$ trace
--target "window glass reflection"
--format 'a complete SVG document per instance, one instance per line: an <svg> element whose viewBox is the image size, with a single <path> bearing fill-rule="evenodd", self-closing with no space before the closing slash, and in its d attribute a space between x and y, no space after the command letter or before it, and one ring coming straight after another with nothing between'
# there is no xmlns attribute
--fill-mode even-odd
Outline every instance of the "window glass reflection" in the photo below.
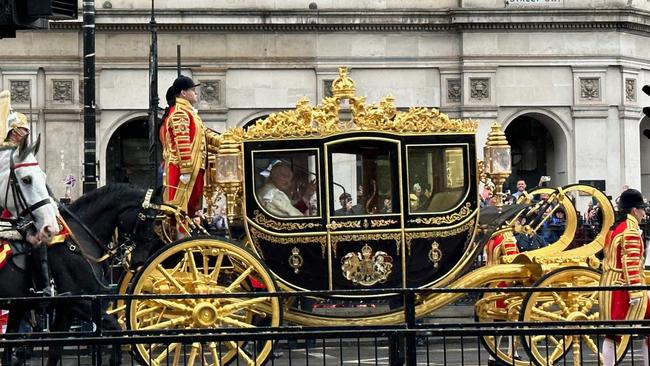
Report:
<svg viewBox="0 0 650 366"><path fill-rule="evenodd" d="M364 146L357 143L353 146L348 144L333 147L330 154L332 182L330 189L332 202L331 210L332 216L371 215L393 213L397 212L398 204L394 204L394 195L393 191L396 186L396 180L392 165L392 161L395 154L395 144L378 144L374 141L372 146Z"/></svg>
<svg viewBox="0 0 650 366"><path fill-rule="evenodd" d="M467 188L465 181L465 160L462 147L444 146L419 146L417 147L408 147L408 159L409 209L411 213L443 212L454 208L464 196Z"/></svg>

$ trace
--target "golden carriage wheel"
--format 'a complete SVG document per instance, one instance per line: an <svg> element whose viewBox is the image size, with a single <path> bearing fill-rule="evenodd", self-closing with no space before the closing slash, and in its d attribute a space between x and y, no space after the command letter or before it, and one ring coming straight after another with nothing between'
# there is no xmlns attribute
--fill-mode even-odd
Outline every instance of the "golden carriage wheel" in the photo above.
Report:
<svg viewBox="0 0 650 366"><path fill-rule="evenodd" d="M112 302L106 312L115 316L122 329L127 329L126 318L126 302L122 299L118 299ZM130 270L124 270L119 279L118 284L117 293L121 295L127 294L130 285L134 276L134 271Z"/></svg>
<svg viewBox="0 0 650 366"><path fill-rule="evenodd" d="M252 283L262 284L268 292L277 292L277 287L267 268L254 254L234 243L210 238L189 238L168 245L148 260L136 276L130 290L130 294L207 294L244 293L253 291ZM186 329L208 328L213 329L236 328L253 328L260 319L268 326L279 326L281 319L281 309L279 297L252 297L188 299L152 299L128 300L128 327L133 330ZM187 365L216 366L234 362L238 364L255 365L263 363L272 350L272 340L246 347L244 342L225 341L192 344L170 343L138 344L135 350L140 359L152 366L170 366Z"/></svg>
<svg viewBox="0 0 650 366"><path fill-rule="evenodd" d="M479 323L500 322L512 322L517 320L519 311L523 300L521 294L517 293L485 293L475 306L475 321ZM523 357L526 353L518 337L498 336L488 334L480 337L481 344L484 348L496 362L499 365L529 366L530 362ZM505 307L495 306L500 302L505 302ZM494 283L490 287L496 287Z"/></svg>
<svg viewBox="0 0 650 366"><path fill-rule="evenodd" d="M571 291L571 287L584 286L599 286L601 273L597 270L588 267L574 266L569 266L552 271L541 277L533 286L538 287L556 287L567 288L567 291L538 292L530 292L524 300L519 320L526 322L571 322L599 320L598 291ZM583 365L589 363L602 364L602 356L599 352L600 346L604 338L591 335L567 335L563 336L543 335L527 335L521 337L521 342L526 350L533 364L540 366L552 365L567 357L561 364ZM617 360L621 360L625 354L630 337L625 335L617 346Z"/></svg>

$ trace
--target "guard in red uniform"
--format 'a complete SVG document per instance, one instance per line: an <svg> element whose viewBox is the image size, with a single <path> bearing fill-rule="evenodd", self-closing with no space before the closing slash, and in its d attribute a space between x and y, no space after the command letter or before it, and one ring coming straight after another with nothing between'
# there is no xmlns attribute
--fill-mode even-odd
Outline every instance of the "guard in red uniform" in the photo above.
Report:
<svg viewBox="0 0 650 366"><path fill-rule="evenodd" d="M619 204L619 218L609 231L605 239L603 265L603 274L600 281L601 286L634 285L645 285L645 280L643 272L644 258L644 246L639 224L645 217L645 204L642 194L634 189L628 189L621 194ZM627 320L650 319L650 306L648 306L648 295L646 290L629 290L599 291L600 316L602 320ZM602 349L604 366L613 366L616 358L615 343L617 336L607 336L604 341ZM643 344L644 365L648 366L648 337Z"/></svg>
<svg viewBox="0 0 650 366"><path fill-rule="evenodd" d="M491 238L486 244L486 256L487 265L492 265L501 263L501 257L508 255L515 255L519 253L516 241L514 237L511 232L506 232L497 235Z"/></svg>
<svg viewBox="0 0 650 366"><path fill-rule="evenodd" d="M189 215L193 215L201 208L203 188L204 170L207 149L212 150L219 146L218 133L206 128L193 105L198 102L198 95L196 89L197 84L191 78L184 76L179 76L167 92L169 97L176 97L164 119L160 131L160 138L163 148L164 172L164 191L163 196L164 202L180 207Z"/></svg>
<svg viewBox="0 0 650 366"><path fill-rule="evenodd" d="M515 237L512 233L508 231L494 236L487 242L485 247L486 255L486 264L488 266L501 264L503 256L515 255L519 253ZM512 336L508 336L508 354L514 358L518 357L516 350L515 340ZM507 306L505 298L494 301L496 309L506 309ZM507 287L512 284L507 281L500 281L495 285L502 288ZM494 338L498 349L502 340L501 336ZM491 355L488 361L488 365L496 364L496 362Z"/></svg>

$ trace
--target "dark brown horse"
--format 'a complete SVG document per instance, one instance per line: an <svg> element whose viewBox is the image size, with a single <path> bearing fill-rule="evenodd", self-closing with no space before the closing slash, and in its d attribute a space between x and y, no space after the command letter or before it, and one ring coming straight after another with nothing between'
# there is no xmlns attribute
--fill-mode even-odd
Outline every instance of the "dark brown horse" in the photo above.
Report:
<svg viewBox="0 0 650 366"><path fill-rule="evenodd" d="M133 246L132 257L144 260L150 253L163 245L154 232L156 213L154 209L142 207L146 192L142 189L124 184L116 184L103 187L81 197L66 208L61 208L60 213L73 234L62 243L50 246L48 250L49 263L58 293L78 295L87 294L104 294L112 291L105 278L108 262L99 260L112 250L109 246L116 228L121 234L122 242L117 245ZM17 265L26 254L17 249L16 253L0 271L0 297L17 297L28 296L32 282L29 272ZM54 303L55 316L50 331L68 331L74 318L91 322L92 307L89 302L75 301L67 301ZM11 309L6 333L16 332L27 309L23 306ZM108 331L121 329L115 317L103 312L100 326ZM61 347L50 347L48 365L57 365L61 357ZM120 347L114 347L111 356L111 365L118 365L121 361ZM10 354L6 348L2 363L8 365ZM18 249L21 243L16 243Z"/></svg>

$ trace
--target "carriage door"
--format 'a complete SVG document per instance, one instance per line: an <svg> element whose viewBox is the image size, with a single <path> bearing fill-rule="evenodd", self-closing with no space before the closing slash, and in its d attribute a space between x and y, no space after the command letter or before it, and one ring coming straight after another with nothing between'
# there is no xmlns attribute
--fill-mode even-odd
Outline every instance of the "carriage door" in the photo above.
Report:
<svg viewBox="0 0 650 366"><path fill-rule="evenodd" d="M349 138L325 144L325 150L327 169L327 225L329 256L329 280L331 289L348 289L385 287L390 288L403 286L402 237L402 222L401 179L399 175L400 147L399 141L382 138Z"/></svg>

